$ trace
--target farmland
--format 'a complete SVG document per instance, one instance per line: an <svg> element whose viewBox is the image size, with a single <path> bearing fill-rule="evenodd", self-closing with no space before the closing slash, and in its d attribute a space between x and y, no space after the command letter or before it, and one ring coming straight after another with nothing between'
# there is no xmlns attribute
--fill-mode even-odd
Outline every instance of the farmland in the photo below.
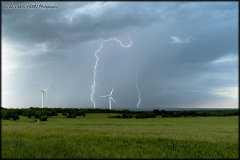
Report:
<svg viewBox="0 0 240 160"><path fill-rule="evenodd" d="M2 158L69 158L77 158L81 159L94 158L106 158L110 159L115 158L182 158L188 159L197 158L238 158L239 145L238 134L238 116L224 117L172 117L162 118L160 115L155 118L126 118L128 119L106 118L113 115L112 113L86 113L86 117L80 116L76 116L76 118L67 118L60 113L56 116L49 116L47 121L37 122L30 118L20 115L19 119L15 121L11 120L1 120L2 124L2 150L1 154Z"/></svg>

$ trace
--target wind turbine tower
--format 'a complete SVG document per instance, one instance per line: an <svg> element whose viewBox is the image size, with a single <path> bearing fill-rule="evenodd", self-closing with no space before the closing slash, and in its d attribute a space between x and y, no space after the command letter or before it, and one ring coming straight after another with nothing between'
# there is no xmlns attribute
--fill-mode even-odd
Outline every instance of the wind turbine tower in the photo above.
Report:
<svg viewBox="0 0 240 160"><path fill-rule="evenodd" d="M44 106L44 92L51 88L52 87L54 86L52 86L44 90L42 90L34 85L32 86L35 86L37 88L41 91L42 91L42 109Z"/></svg>
<svg viewBox="0 0 240 160"><path fill-rule="evenodd" d="M109 101L110 111L111 109L111 101L112 99L115 103L117 106L117 104L111 96L113 92L113 89L115 88L113 88L110 94L111 95L101 96L99 97L109 97Z"/></svg>

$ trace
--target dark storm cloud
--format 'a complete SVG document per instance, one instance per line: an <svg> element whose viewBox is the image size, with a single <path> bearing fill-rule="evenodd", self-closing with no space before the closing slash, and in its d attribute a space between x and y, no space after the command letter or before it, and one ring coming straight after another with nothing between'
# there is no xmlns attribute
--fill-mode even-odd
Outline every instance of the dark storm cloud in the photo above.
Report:
<svg viewBox="0 0 240 160"><path fill-rule="evenodd" d="M78 7L80 12L87 5L92 5L92 3L76 3L77 5L73 4L56 2L56 4L59 8L58 10L52 9L14 9L4 9L2 14L3 20L3 33L5 37L15 41L19 41L27 43L35 43L48 42L48 48L64 48L73 46L81 42L87 41L91 39L103 38L107 38L112 35L118 35L118 32L125 28L129 28L130 30L135 27L145 27L154 22L158 21L159 17L154 11L146 9L146 5L139 3L116 3L117 6L109 7L100 12L100 16L98 13L81 13L75 12ZM99 3L99 8L103 8L105 3ZM46 5L54 5L55 1L50 3L46 3ZM15 5L23 3L16 2ZM2 5L9 4L5 2ZM25 4L29 4L31 2Z"/></svg>
<svg viewBox="0 0 240 160"><path fill-rule="evenodd" d="M82 105L92 107L90 96L92 92L93 74L96 58L94 54L99 48L102 40L115 37L121 40L125 45L129 45L128 35L134 44L129 48L122 48L115 40L104 43L100 53L97 71L97 84L94 98L98 107L108 107L108 100L98 97L109 93L114 86L113 98L119 106L130 107L136 107L139 100L135 83L135 74L139 75L137 84L140 89L141 99L140 108L168 106L172 105L191 104L226 100L230 98L220 97L212 89L224 87L236 87L238 84L237 80L238 64L234 59L238 58L238 2L232 2L75 2L2 2L2 6L6 4L32 4L57 5L59 9L2 9L2 32L3 40L12 45L15 50L9 50L15 53L16 57L21 64L21 71L16 73L16 79L26 85L33 82L37 84L57 84L49 94L58 101L59 105L77 106Z"/></svg>
<svg viewBox="0 0 240 160"><path fill-rule="evenodd" d="M237 65L229 67L219 65L217 68L208 64L221 56L227 55L232 52L236 54L238 53L238 38L237 34L238 30L237 25L238 21L237 17L233 18L232 12L237 16L237 7L233 4L198 3L196 6L188 6L181 9L181 6L177 7L175 11L170 10L166 16L170 18L174 17L175 21L171 25L167 24L171 33L169 34L168 41L171 44L159 47L158 51L152 50L148 57L146 66L142 71L142 75L144 75L145 79L140 86L144 86L143 83L154 84L147 87L142 87L143 97L148 97L145 99L151 100L151 103L159 104L159 100L163 104L171 102L173 104L200 102L206 99L217 99L216 96L208 94L208 90L213 87L228 86L234 83L236 85L237 76L229 77L230 74L237 75L237 70L233 70L233 68L237 68ZM160 96L154 94L150 92L157 89L159 93L168 91L169 95L165 94ZM215 13L220 14L231 11L231 13L220 17ZM186 89L193 90L197 90L200 92L185 92ZM176 37L175 41L180 43L171 43L173 39L170 37ZM192 36L195 40L186 39ZM222 79L228 75L229 79ZM207 80L205 74L209 77ZM138 78L143 80L143 77ZM230 9L227 7L233 7ZM150 93L145 95L144 93Z"/></svg>

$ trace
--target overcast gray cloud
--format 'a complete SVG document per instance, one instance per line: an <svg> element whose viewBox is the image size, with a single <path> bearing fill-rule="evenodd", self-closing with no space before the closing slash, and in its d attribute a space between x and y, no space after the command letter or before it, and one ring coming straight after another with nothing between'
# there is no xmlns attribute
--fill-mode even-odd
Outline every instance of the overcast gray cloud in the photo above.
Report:
<svg viewBox="0 0 240 160"><path fill-rule="evenodd" d="M96 84L93 98L97 108L108 108L108 99L98 97L109 94L114 86L113 97L118 105L112 104L112 108L136 108L139 101L138 90L135 83L137 73L137 85L140 89L141 101L138 108L149 109L163 107L180 107L213 106L236 107L238 91L238 6L239 2L2 2L2 106L7 107L20 107L41 106L41 92L31 85L34 84L42 89L55 85L45 93L45 106L52 107L82 107L93 108L91 97L96 59L95 54L99 49L102 41L111 38L116 38L126 46L130 44L128 37L132 40L132 46L127 48L122 47L119 43L113 40L104 43L102 48L98 55L99 59L96 71ZM32 4L38 5L38 8L9 8L9 7L23 5L28 6ZM41 4L45 6L58 6L54 9L39 8Z"/></svg>

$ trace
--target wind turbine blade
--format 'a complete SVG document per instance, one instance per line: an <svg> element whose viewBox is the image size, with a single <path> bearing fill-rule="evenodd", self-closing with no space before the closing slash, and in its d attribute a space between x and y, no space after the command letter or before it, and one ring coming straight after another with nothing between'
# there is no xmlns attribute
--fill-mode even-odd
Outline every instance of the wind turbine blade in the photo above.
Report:
<svg viewBox="0 0 240 160"><path fill-rule="evenodd" d="M111 90L110 96L111 96L114 88L113 86L112 92Z"/></svg>
<svg viewBox="0 0 240 160"><path fill-rule="evenodd" d="M116 106L117 104L112 97L110 98L115 102Z"/></svg>
<svg viewBox="0 0 240 160"><path fill-rule="evenodd" d="M99 96L102 97L109 97L107 96Z"/></svg>
<svg viewBox="0 0 240 160"><path fill-rule="evenodd" d="M32 84L34 86L40 90L40 91L44 91L42 90L36 86Z"/></svg>
<svg viewBox="0 0 240 160"><path fill-rule="evenodd" d="M47 91L49 89L54 86L54 85L50 87L42 91Z"/></svg>

